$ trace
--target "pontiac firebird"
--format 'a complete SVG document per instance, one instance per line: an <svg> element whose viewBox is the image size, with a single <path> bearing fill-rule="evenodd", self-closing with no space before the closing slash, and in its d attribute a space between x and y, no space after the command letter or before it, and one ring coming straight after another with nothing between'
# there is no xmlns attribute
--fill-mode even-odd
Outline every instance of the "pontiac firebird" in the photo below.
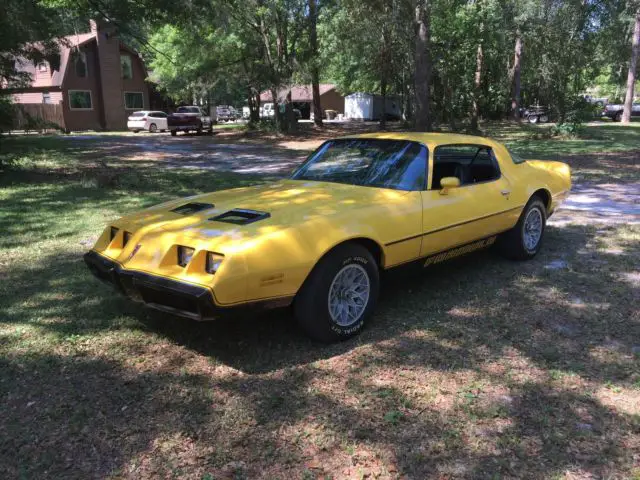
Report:
<svg viewBox="0 0 640 480"><path fill-rule="evenodd" d="M226 190L171 201L122 218L108 225L85 260L92 273L133 299L163 311L196 320L211 320L225 313L291 305L302 328L313 338L328 342L358 334L372 314L378 296L381 271L416 261L427 266L492 245L510 259L527 260L539 252L547 219L568 194L571 185L570 170L565 163L522 159L491 139L464 135L425 133L377 133L325 141L288 179L265 185Z"/></svg>

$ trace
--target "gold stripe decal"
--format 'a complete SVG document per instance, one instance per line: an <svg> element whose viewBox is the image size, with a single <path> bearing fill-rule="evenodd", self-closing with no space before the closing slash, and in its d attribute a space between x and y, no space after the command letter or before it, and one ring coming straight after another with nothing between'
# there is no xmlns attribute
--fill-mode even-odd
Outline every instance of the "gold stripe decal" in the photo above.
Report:
<svg viewBox="0 0 640 480"><path fill-rule="evenodd" d="M424 267L425 267L451 259L471 252L477 250L485 248L491 245L495 242L497 237L494 236L489 238L478 241L434 255L425 259Z"/></svg>

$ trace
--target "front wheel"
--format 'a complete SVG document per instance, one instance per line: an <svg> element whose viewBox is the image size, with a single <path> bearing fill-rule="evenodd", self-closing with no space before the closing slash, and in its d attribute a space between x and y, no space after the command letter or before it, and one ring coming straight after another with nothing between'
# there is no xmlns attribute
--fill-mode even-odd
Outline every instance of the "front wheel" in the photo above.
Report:
<svg viewBox="0 0 640 480"><path fill-rule="evenodd" d="M320 260L303 285L294 302L294 312L299 324L308 335L317 340L328 342L347 339L359 333L374 310L379 290L379 274L378 267L370 252L365 248L356 244L346 244L337 247Z"/></svg>
<svg viewBox="0 0 640 480"><path fill-rule="evenodd" d="M515 260L527 260L533 258L538 252L541 246L547 218L546 207L542 200L538 196L534 196L525 207L515 227L501 235L499 239L498 246L502 254L506 257Z"/></svg>
<svg viewBox="0 0 640 480"><path fill-rule="evenodd" d="M549 117L546 115L541 115L539 118L540 123L545 123L549 121Z"/></svg>

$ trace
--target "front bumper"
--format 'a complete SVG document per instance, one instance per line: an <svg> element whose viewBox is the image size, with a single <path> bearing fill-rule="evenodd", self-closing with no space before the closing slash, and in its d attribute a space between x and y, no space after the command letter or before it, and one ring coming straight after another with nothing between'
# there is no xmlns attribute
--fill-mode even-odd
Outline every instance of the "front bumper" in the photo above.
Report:
<svg viewBox="0 0 640 480"><path fill-rule="evenodd" d="M93 250L84 255L84 259L91 272L100 280L113 286L117 290L135 301L142 302L152 308L195 320L212 320L218 316L220 307L215 306L211 292L206 288L141 272L125 270L117 263L102 256Z"/></svg>
<svg viewBox="0 0 640 480"><path fill-rule="evenodd" d="M142 302L152 308L175 315L199 321L213 320L220 317L240 315L263 310L287 306L291 304L293 297L285 297L269 299L229 306L220 306L215 303L212 292L207 288L151 274L123 269L119 264L105 257L94 251L90 251L84 255L84 260L92 273L100 280L112 286L121 293L138 302Z"/></svg>

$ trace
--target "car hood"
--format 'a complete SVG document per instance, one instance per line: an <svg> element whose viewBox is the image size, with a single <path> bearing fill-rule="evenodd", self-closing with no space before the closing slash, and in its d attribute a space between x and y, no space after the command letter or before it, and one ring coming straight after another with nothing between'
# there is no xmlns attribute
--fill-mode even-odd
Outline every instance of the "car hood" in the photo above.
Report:
<svg viewBox="0 0 640 480"><path fill-rule="evenodd" d="M349 213L350 211L389 201L391 197L405 196L407 192L322 182L284 180L276 183L221 191L181 199L158 205L121 219L116 226L140 233L175 237L177 242L180 238L188 238L198 244L206 243L208 248L214 248L229 243L237 243L276 233L315 218ZM237 209L255 213L259 218L247 224L237 224L215 218ZM181 214L174 210L190 205L203 209L194 213Z"/></svg>

